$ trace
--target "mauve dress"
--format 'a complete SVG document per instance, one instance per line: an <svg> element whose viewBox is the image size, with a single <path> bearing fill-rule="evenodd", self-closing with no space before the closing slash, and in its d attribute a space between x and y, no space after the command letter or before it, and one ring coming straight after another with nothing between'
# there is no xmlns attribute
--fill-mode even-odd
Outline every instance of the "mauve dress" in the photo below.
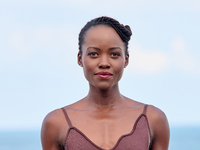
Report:
<svg viewBox="0 0 200 150"><path fill-rule="evenodd" d="M149 150L151 142L151 137L150 130L148 122L146 115L146 110L148 105L145 105L144 108L143 112L137 119L135 123L131 132L127 134L121 136L118 140L114 147L109 150ZM67 121L69 125L69 128L66 137L65 143L64 150L107 150L98 146L94 143L85 135L78 129L72 125L72 124L65 109L63 107L62 109L64 114Z"/></svg>

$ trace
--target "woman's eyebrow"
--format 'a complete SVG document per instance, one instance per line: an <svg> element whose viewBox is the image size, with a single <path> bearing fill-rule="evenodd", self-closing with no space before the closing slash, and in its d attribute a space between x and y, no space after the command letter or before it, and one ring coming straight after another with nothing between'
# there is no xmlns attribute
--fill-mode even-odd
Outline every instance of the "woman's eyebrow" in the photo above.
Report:
<svg viewBox="0 0 200 150"><path fill-rule="evenodd" d="M99 51L100 51L100 48L94 47L88 47L87 50L90 49L95 49Z"/></svg>
<svg viewBox="0 0 200 150"><path fill-rule="evenodd" d="M120 47L113 47L109 48L109 50L119 49L122 50Z"/></svg>
<svg viewBox="0 0 200 150"><path fill-rule="evenodd" d="M96 49L96 50L100 51L101 49L97 47L88 47L87 50L90 49ZM107 50L113 50L117 49L122 50L120 47L112 47Z"/></svg>

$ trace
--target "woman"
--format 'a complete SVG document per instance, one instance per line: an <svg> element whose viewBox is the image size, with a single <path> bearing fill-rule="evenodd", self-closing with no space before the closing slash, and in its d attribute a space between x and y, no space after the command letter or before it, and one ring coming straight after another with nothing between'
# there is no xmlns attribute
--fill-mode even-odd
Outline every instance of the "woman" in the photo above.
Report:
<svg viewBox="0 0 200 150"><path fill-rule="evenodd" d="M89 91L87 96L72 105L66 106L61 109L54 110L47 115L44 120L41 133L41 138L43 150L106 150L110 149L115 150L167 150L169 142L169 128L167 119L164 113L156 107L138 102L130 99L122 95L119 90L118 83L122 76L124 68L129 64L128 42L132 34L129 26L124 26L114 19L107 17L100 17L92 20L84 26L79 35L79 44L78 63L83 69L85 77L88 81L89 85Z"/></svg>

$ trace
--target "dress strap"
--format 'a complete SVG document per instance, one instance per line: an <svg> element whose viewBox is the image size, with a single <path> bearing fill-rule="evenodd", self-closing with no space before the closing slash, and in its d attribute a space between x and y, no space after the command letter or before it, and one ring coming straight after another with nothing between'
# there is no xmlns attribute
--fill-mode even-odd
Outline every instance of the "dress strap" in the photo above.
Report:
<svg viewBox="0 0 200 150"><path fill-rule="evenodd" d="M72 127L72 124L66 111L64 108L61 108L65 116L66 120L68 123L69 127Z"/></svg>
<svg viewBox="0 0 200 150"><path fill-rule="evenodd" d="M143 110L143 114L146 115L146 113L148 105L146 103Z"/></svg>

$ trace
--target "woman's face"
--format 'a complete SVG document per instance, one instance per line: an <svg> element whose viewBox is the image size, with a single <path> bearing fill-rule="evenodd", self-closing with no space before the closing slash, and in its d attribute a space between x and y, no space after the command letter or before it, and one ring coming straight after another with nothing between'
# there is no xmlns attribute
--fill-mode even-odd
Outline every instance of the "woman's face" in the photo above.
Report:
<svg viewBox="0 0 200 150"><path fill-rule="evenodd" d="M121 39L120 37L115 30L111 27L103 25L97 25L99 26L91 27L86 33L85 38L82 47L82 54L78 56L78 62L82 67L83 65L84 74L90 85L97 88L101 90L107 90L117 85L122 76L124 68L128 63L128 59L129 59L128 55L125 55L125 47L124 43Z"/></svg>

